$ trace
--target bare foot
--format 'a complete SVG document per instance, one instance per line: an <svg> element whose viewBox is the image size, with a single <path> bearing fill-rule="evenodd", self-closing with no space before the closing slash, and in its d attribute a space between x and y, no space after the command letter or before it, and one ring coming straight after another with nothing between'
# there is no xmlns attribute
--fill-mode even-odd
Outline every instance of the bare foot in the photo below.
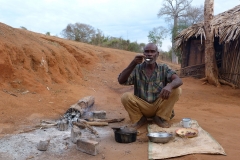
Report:
<svg viewBox="0 0 240 160"><path fill-rule="evenodd" d="M160 127L165 128L169 128L170 126L168 122L160 117L156 116L153 118L153 121Z"/></svg>
<svg viewBox="0 0 240 160"><path fill-rule="evenodd" d="M143 116L142 116L140 120L137 122L131 125L131 127L135 128L136 129L140 128L142 126L147 123L147 118Z"/></svg>

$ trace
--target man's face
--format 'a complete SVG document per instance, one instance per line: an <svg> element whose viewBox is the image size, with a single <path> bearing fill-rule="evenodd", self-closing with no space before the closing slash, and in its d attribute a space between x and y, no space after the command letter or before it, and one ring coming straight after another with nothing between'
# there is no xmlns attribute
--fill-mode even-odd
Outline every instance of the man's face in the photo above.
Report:
<svg viewBox="0 0 240 160"><path fill-rule="evenodd" d="M155 63L157 58L159 54L157 50L157 49L156 45L152 44L148 44L144 49L144 50L143 54L147 57L145 57L145 61L147 64L151 64Z"/></svg>

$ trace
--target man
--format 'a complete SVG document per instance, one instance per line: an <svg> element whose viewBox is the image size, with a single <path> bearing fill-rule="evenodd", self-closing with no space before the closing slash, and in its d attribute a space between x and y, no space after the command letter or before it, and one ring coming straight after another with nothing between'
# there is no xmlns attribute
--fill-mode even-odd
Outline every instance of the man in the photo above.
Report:
<svg viewBox="0 0 240 160"><path fill-rule="evenodd" d="M157 64L156 61L159 55L157 46L153 43L148 43L144 48L144 52L140 55L136 55L128 67L121 72L118 78L118 82L123 85L134 85L134 94L128 92L123 94L121 98L122 103L128 113L130 118L133 123L133 127L138 128L145 124L147 122L147 118L152 118L155 123L159 126L165 128L171 127L167 121L169 121L173 112L173 108L175 103L178 99L181 93L181 89L177 87L183 85L182 80L178 77L174 71L169 68L166 64Z"/></svg>

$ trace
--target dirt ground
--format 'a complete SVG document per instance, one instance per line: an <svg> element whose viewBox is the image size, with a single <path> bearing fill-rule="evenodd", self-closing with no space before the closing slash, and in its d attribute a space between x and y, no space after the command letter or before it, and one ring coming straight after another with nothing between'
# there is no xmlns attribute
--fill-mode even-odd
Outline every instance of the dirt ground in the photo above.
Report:
<svg viewBox="0 0 240 160"><path fill-rule="evenodd" d="M0 137L3 138L7 136L27 132L39 124L40 120L56 120L60 118L72 104L76 103L79 99L91 95L95 97L95 103L92 110L105 110L107 113L107 118L125 118L125 120L118 125L124 125L130 123L128 116L120 101L121 94L125 92L133 92L132 87L127 87L119 85L117 81L118 74L126 67L136 54L131 52L99 47L67 40L23 30L13 28L4 24L0 23L0 133ZM188 77L189 78L183 78L182 95L175 106L175 111L176 115L171 123L179 122L184 117L190 117L198 121L199 125L218 141L225 151L228 156L218 155L196 154L173 158L171 159L192 160L206 160L210 159L223 160L230 160L237 159L240 155L239 129L240 127L240 98L240 89L233 89L228 86L222 86L218 88L207 84L203 85L200 80ZM58 159L58 160L83 158L84 159L116 159L133 160L148 159L148 140L146 136L146 125L139 129L143 134L138 137L136 142L128 144L123 144L115 142L113 134L97 140L101 143L98 156L92 156L81 152L72 147L63 153L55 154L48 152L43 153L37 156L29 157L29 159ZM172 68L177 70L181 66L168 63ZM111 132L111 125L104 128L111 134Z"/></svg>

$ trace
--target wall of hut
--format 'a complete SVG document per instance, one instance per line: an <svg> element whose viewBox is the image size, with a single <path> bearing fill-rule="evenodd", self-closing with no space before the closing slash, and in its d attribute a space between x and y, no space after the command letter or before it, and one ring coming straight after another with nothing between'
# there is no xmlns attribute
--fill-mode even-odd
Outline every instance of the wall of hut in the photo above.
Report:
<svg viewBox="0 0 240 160"><path fill-rule="evenodd" d="M223 45L218 44L219 40L220 39L216 38L215 37L214 44L215 52L219 74L220 78L223 79L240 87L240 36L239 39ZM192 77L201 78L205 77L205 59L204 44L204 40L201 45L201 40L198 38L190 38L189 40L183 43L182 48L182 58L180 74L181 77L192 76Z"/></svg>
<svg viewBox="0 0 240 160"><path fill-rule="evenodd" d="M226 43L223 48L223 52L221 60L221 66L219 70L220 76L221 78L238 86L239 88L240 86L240 46L239 41L240 43L240 38L237 39L239 40L236 40L230 43Z"/></svg>
<svg viewBox="0 0 240 160"><path fill-rule="evenodd" d="M205 63L204 65L205 58L204 47L205 45L203 40L202 44L200 38L190 38L189 40L183 43L182 48L182 58L180 76L183 77L190 76L198 78L201 78L205 76Z"/></svg>

